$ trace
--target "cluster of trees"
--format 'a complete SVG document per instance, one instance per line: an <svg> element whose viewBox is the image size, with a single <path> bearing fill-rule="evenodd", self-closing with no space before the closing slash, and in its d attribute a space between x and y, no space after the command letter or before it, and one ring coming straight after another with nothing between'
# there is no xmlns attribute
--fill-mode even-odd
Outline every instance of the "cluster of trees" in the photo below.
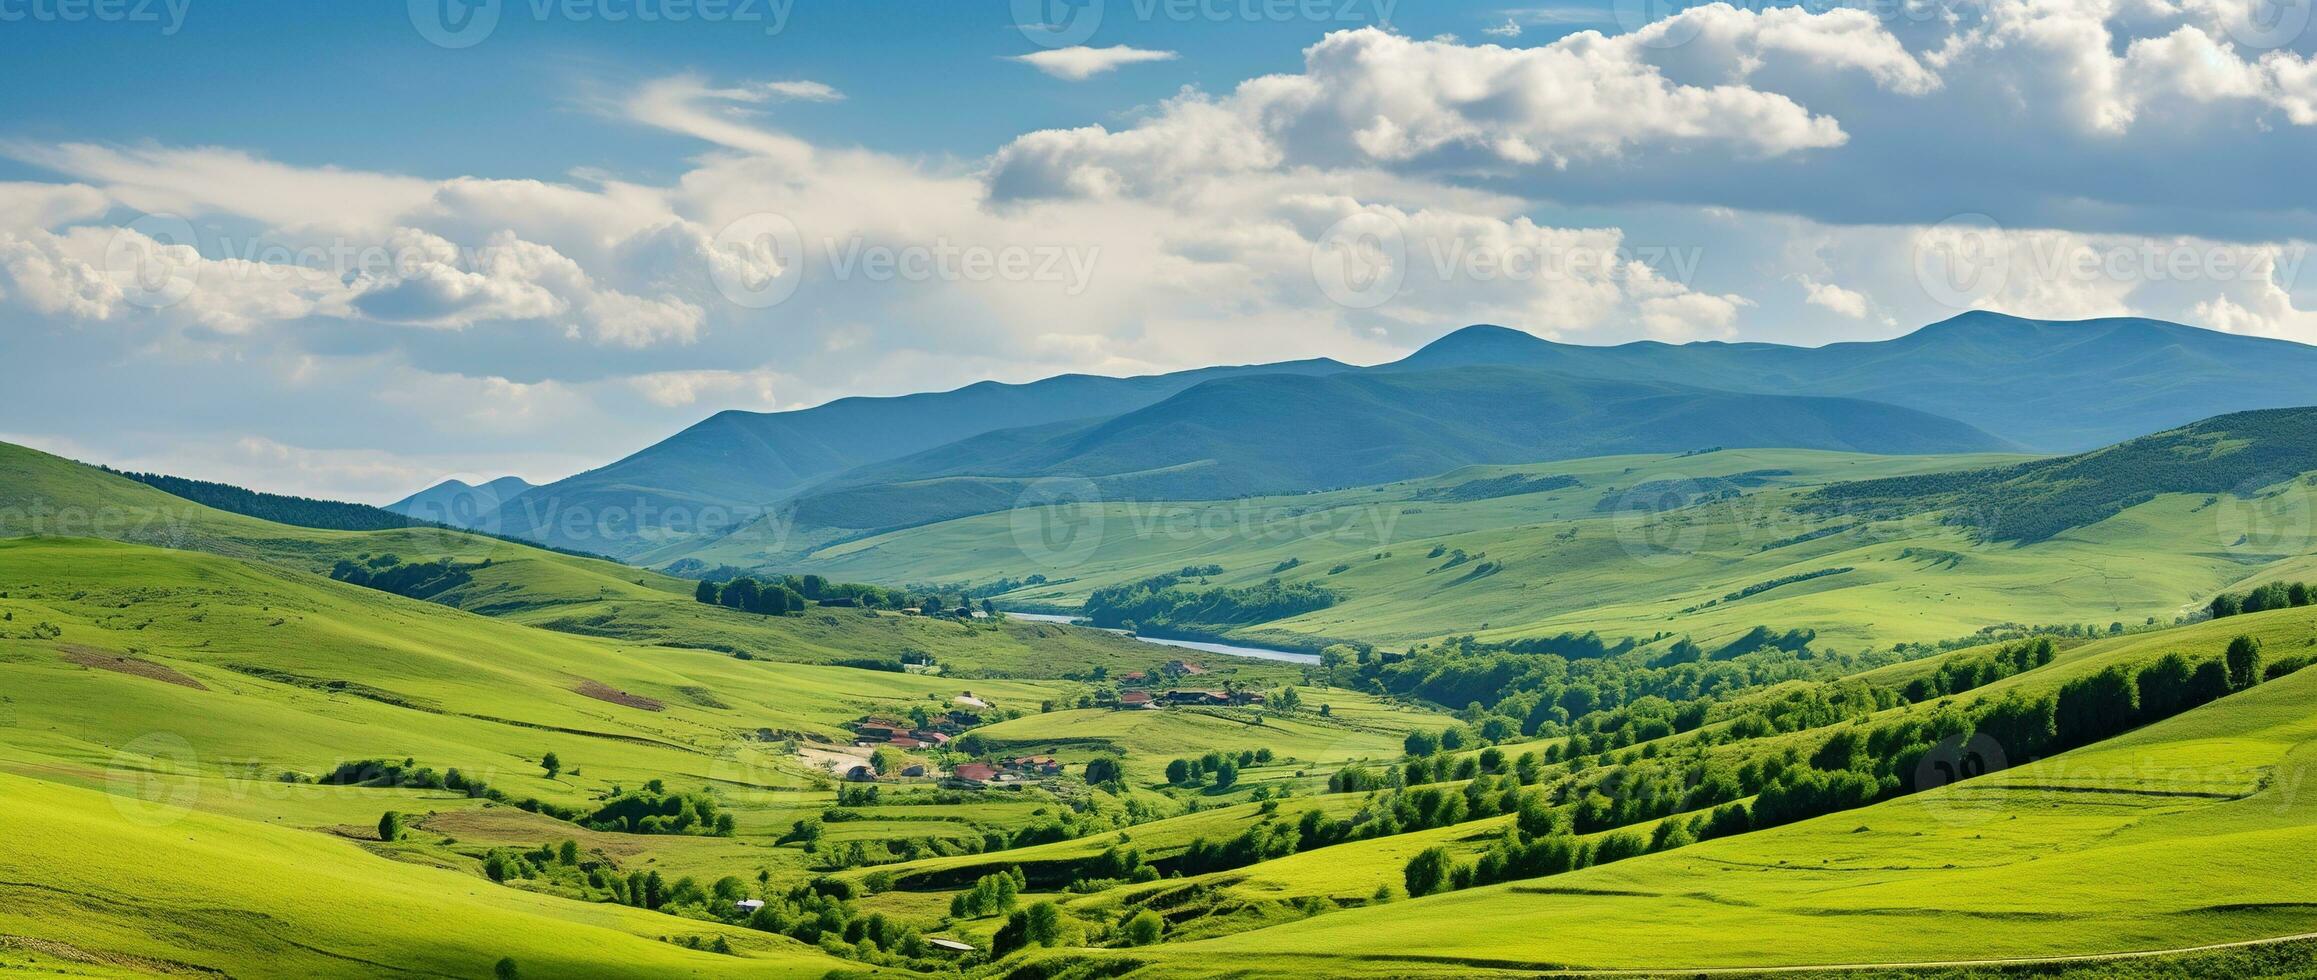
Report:
<svg viewBox="0 0 2317 980"><path fill-rule="evenodd" d="M2308 409L2279 409L2224 416L2084 454L1979 470L1910 476L1835 484L1814 492L1807 506L1814 511L1867 517L1902 516L1937 510L1949 512L1949 521L1971 527L1988 540L2040 541L2072 528L2087 526L2164 493L2230 493L2276 482L2277 474L2301 472L2317 451L2317 432Z"/></svg>
<svg viewBox="0 0 2317 980"><path fill-rule="evenodd" d="M1130 624L1143 630L1180 630L1197 631L1269 621L1327 608L1340 599L1335 591L1310 583L1286 584L1275 577L1257 585L1237 588L1215 587L1200 589L1184 587L1181 575L1163 574L1131 583L1094 590L1085 601L1082 614L1099 627L1126 628Z"/></svg>
<svg viewBox="0 0 2317 980"><path fill-rule="evenodd" d="M517 798L490 786L484 781L467 775L455 767L442 771L420 766L412 758L399 761L376 759L341 763L330 772L311 779L317 785L435 789L461 792L471 799L483 799L567 821L576 821L584 811L530 797ZM304 781L296 773L284 773L284 781Z"/></svg>
<svg viewBox="0 0 2317 980"><path fill-rule="evenodd" d="M2224 593L2214 596L2208 607L2211 617L2217 619L2242 614L2286 608L2306 607L2312 604L2312 589L2307 583L2297 582L2290 583L2272 582L2240 594Z"/></svg>
<svg viewBox="0 0 2317 980"><path fill-rule="evenodd" d="M1523 801L1514 824L1473 862L1460 862L1444 847L1429 848L1409 860L1403 871L1403 885L1411 897L1508 881L1548 876L1694 843L1697 828L1691 821L1665 821L1647 838L1636 832L1616 832L1589 843L1570 834L1568 826L1530 794Z"/></svg>
<svg viewBox="0 0 2317 980"><path fill-rule="evenodd" d="M1196 786L1211 780L1217 788L1227 788L1235 784L1241 769L1271 762L1277 757L1269 747L1232 752L1209 751L1201 756L1171 760L1166 767L1165 774L1169 784L1177 786Z"/></svg>
<svg viewBox="0 0 2317 980"><path fill-rule="evenodd" d="M1533 475L1516 473L1497 477L1472 480L1446 487L1428 487L1419 489L1410 499L1422 501L1465 502L1542 492L1579 485L1580 481L1573 477L1564 475Z"/></svg>
<svg viewBox="0 0 2317 980"><path fill-rule="evenodd" d="M2055 644L2047 637L2023 643L2012 644L1991 652L1946 658L1930 675L1909 683L1902 691L1909 701L1920 702L1966 692L2024 671L2049 664L2056 656Z"/></svg>
<svg viewBox="0 0 2317 980"><path fill-rule="evenodd" d="M489 567L489 559L472 566L462 566L447 557L428 562L404 563L397 555L385 554L337 561L329 576L339 581L413 598L429 599L470 582L472 568Z"/></svg>
<svg viewBox="0 0 2317 980"><path fill-rule="evenodd" d="M1381 823L1373 830L1398 832L1489 816L1488 800L1497 799L1495 812L1517 812L1516 829L1475 862L1459 866L1447 852L1421 854L1405 868L1409 894L1545 875L1868 805L2098 741L2185 711L2307 664L2292 660L2263 667L2259 645L2249 637L2237 637L2222 656L2198 662L2176 652L2137 667L2118 665L2039 694L2015 692L1961 706L1950 703L1883 723L1839 728L1815 748L1737 761L1696 748L1687 759L1643 757L1586 771L1546 792L1498 793L1493 785L1453 795L1430 787L1397 791L1389 817L1414 826ZM1820 699L1831 715L1880 702L1851 681L1851 691ZM1995 662L2033 663L2049 654L2037 642L1991 654ZM1379 781L1373 773L1346 769L1330 785L1357 792ZM1612 833L1588 845L1573 836L1612 830L1659 818L1652 834ZM1805 728L1840 724L1823 713Z"/></svg>
<svg viewBox="0 0 2317 980"><path fill-rule="evenodd" d="M294 526L334 530L371 531L437 525L373 506L259 492L231 485L151 473L123 471L99 467L111 473L212 508Z"/></svg>
<svg viewBox="0 0 2317 980"><path fill-rule="evenodd" d="M722 811L715 797L704 793L696 794L668 793L659 780L653 780L641 791L618 792L580 820L583 826L602 831L634 833L715 836L733 836L735 820L731 814Z"/></svg>
<svg viewBox="0 0 2317 980"><path fill-rule="evenodd" d="M1014 868L983 876L970 888L954 895L950 904L950 917L958 919L970 919L1011 911L1016 906L1019 894L1027 888L1027 881L1020 869Z"/></svg>
<svg viewBox="0 0 2317 980"><path fill-rule="evenodd" d="M695 593L696 601L763 615L781 615L805 610L811 603L802 593L782 583L761 583L754 578L742 577L720 584L705 580L698 583Z"/></svg>

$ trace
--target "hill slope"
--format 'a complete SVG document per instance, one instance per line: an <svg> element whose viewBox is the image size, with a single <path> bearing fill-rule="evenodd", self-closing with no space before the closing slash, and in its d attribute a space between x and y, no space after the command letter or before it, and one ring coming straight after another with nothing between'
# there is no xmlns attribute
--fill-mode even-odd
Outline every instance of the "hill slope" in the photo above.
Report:
<svg viewBox="0 0 2317 980"><path fill-rule="evenodd" d="M1949 512L1951 521L1973 527L1990 540L2038 541L2099 522L2163 494L2228 494L2239 498L2290 493L2296 477L2317 470L2317 407L2232 413L2087 453L1995 468L1857 482L1826 488L1815 496L1829 508ZM2305 546L2309 528L2268 527L2267 534L2297 531ZM2247 525L2246 537L2265 530Z"/></svg>
<svg viewBox="0 0 2317 980"><path fill-rule="evenodd" d="M1163 976L1288 972L1388 976L1633 968L1676 973L1715 968L1957 961L2178 948L2317 930L2317 888L2278 858L2317 843L2317 802L2301 789L2317 769L2317 672L2301 671L2107 741L1939 789L1833 815L1555 876L1340 912L1223 938L1139 952ZM2301 650L2317 624L2305 609L2089 646L2052 668L2077 677L2105 663L2152 659L2171 649L2212 657L2239 631L2252 631L2274 649ZM2024 674L1987 689L1987 697L2046 679Z"/></svg>
<svg viewBox="0 0 2317 980"><path fill-rule="evenodd" d="M1220 367L1128 379L1067 374L1026 384L979 383L951 391L886 398L847 398L809 409L776 413L722 412L615 463L522 493L503 505L497 519L504 532L621 556L648 548L662 535L695 533L696 528L726 529L808 483L866 464L890 459L994 430L1115 414L1153 403L1203 381L1249 373L1324 374L1346 369L1338 362L1319 359L1248 367ZM593 531L582 546L572 527Z"/></svg>
<svg viewBox="0 0 2317 980"><path fill-rule="evenodd" d="M1460 470L1433 478L1333 492L1241 500L1033 506L767 555L711 551L720 561L774 561L837 576L1014 584L996 600L1019 608L1076 609L1095 591L1190 567L1217 566L1199 577L1217 587L1247 588L1271 579L1333 590L1339 600L1323 608L1258 624L1217 627L1245 641L1312 648L1340 639L1398 644L1474 632L1487 639L1516 639L1573 630L1645 638L1672 631L1712 644L1759 626L1809 626L1843 647L1946 640L2001 624L2166 624L2224 587L2311 574L2317 526L2317 409L2277 409L2228 415L2076 456L2034 460L1982 457L1882 457L1776 450L1615 457ZM1071 547L1043 549L1026 532L1070 534Z"/></svg>
<svg viewBox="0 0 2317 980"><path fill-rule="evenodd" d="M1675 346L1650 341L1606 348L1559 344L1503 327L1475 326L1447 336L1388 369L1429 370L1452 366L1516 364L1603 378L1646 379L1678 378L1695 386L1738 391L1797 393L1861 398L1904 406L1959 420L2041 452L2076 452L2219 414L2252 409L2317 404L2317 348L2286 341L2233 335L2150 319L2116 318L2068 322L2028 319L1973 311L1891 340L1801 348L1771 344L1706 342Z"/></svg>
<svg viewBox="0 0 2317 980"><path fill-rule="evenodd" d="M2001 441L1965 425L1906 409L1855 400L1716 392L1659 382L1601 381L1517 368L1471 367L1447 371L1251 377L1205 383L1156 404L1099 422L997 432L852 473L799 500L793 517L803 526L871 529L913 525L1011 506L1043 478L1066 477L1092 484L1084 491L1105 499L1211 499L1380 483L1482 463L1511 463L1624 453L1675 452L1714 446L1785 447L1905 454L1991 451L2006 448Z"/></svg>
<svg viewBox="0 0 2317 980"><path fill-rule="evenodd" d="M474 485L458 479L448 480L387 505L381 509L415 518L458 527L495 532L499 530L495 512L506 501L535 487L519 477L508 476Z"/></svg>

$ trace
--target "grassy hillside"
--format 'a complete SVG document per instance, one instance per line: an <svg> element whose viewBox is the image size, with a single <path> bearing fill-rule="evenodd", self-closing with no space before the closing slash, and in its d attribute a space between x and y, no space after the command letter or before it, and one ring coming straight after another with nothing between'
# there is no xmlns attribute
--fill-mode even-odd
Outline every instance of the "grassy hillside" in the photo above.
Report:
<svg viewBox="0 0 2317 980"><path fill-rule="evenodd" d="M19 937L73 975L392 976L491 976L500 960L511 959L523 977L814 976L849 966L845 962L788 939L711 923L684 923L642 910L575 903L491 884L467 875L390 860L347 840L197 811L156 814L102 793L0 772L0 836L11 842L0 854L0 937ZM725 955L687 949L663 937L723 937L735 952Z"/></svg>
<svg viewBox="0 0 2317 980"><path fill-rule="evenodd" d="M2269 526L2262 511L2297 505L2317 480L2303 475L2317 470L2317 408L2294 408L2230 414L2083 454L1995 468L1867 481L1830 487L1815 496L1829 510L1938 511L1992 540L2035 542L2106 520L2126 509L2167 494L2227 495L2256 499L2243 538L2297 531L2303 545L2310 534L2306 524Z"/></svg>
<svg viewBox="0 0 2317 980"><path fill-rule="evenodd" d="M1396 645L1469 632L1494 641L1595 630L1614 637L1689 636L1710 646L1759 626L1814 628L1825 645L1847 650L1960 637L1995 624L2167 624L2219 588L2299 571L2317 545L2305 532L2315 511L2303 486L2289 479L2246 493L2165 493L2030 544L1988 540L1932 497L1912 505L1834 500L1822 487L1934 484L1945 471L1982 472L2005 457L1878 457L1791 451L1730 450L1699 455L1618 457L1516 467L1476 467L1422 480L1333 493L1221 502L1067 504L971 518L847 541L771 560L840 577L989 582L1047 577L998 597L1027 608L1076 608L1094 590L1192 566L1220 565L1202 579L1214 587L1248 587L1272 578L1326 587L1342 597L1326 609L1229 631L1257 642L1310 646L1341 638ZM765 556L719 552L717 558L742 564Z"/></svg>
<svg viewBox="0 0 2317 980"><path fill-rule="evenodd" d="M407 563L449 560L465 572L467 581L429 597L443 605L564 632L624 639L640 645L703 649L767 660L876 666L897 670L903 652L930 654L964 676L1050 676L1149 663L1148 648L1103 634L1022 623L962 623L878 614L860 609L819 609L808 615L771 618L693 602L694 582L607 561L555 552L436 526L356 533L293 527L214 509L109 473L26 448L0 443L0 537L32 534L97 537L177 549L190 549L326 575L339 560L393 557ZM1251 663L1238 668L1271 677L1280 671Z"/></svg>
<svg viewBox="0 0 2317 980"><path fill-rule="evenodd" d="M1933 963L2176 949L2309 932L2316 900L2282 854L2296 853L2315 832L2302 786L2317 770L2317 673L2302 671L2100 743L1939 789L1806 821L1551 876L1385 904L1368 900L1420 847L1443 844L1469 855L1507 830L1505 818L1321 849L1235 871L1103 896L1113 909L1211 890L1179 924L1186 940L1128 954L1159 976L1282 972L1336 975L1446 975L1545 970L1689 970L1819 965ZM2295 609L2082 646L2049 666L1997 682L1959 702L2054 689L2117 664L2147 663L2166 651L2213 658L2237 634L2249 632L2278 656L2317 652L2317 614ZM1711 750L1758 754L1795 739L1812 746L1847 725ZM1275 921L1229 923L1234 906L1284 909ZM1884 712L1879 719L1939 710L1924 705Z"/></svg>

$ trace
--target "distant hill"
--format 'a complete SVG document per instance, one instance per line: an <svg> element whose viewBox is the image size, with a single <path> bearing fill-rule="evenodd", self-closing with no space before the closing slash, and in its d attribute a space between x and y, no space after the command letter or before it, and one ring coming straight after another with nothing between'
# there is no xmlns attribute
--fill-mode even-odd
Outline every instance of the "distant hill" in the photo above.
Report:
<svg viewBox="0 0 2317 980"><path fill-rule="evenodd" d="M2011 448L2002 440L1963 424L1910 409L1851 399L1718 392L1659 382L1609 381L1520 368L1478 366L1427 372L1363 372L1316 376L1257 376L1207 382L1153 405L1108 419L999 431L857 471L799 499L793 516L799 525L866 529L904 526L1001 509L1045 493L1091 493L1107 499L1207 499L1365 485L1428 475L1475 463L1509 463L1631 453L1677 452L1704 447L1792 447L1897 454L1976 452Z"/></svg>
<svg viewBox="0 0 2317 980"><path fill-rule="evenodd" d="M2235 413L2082 454L2001 467L1837 484L1815 494L1821 508L1898 512L1949 511L1951 521L1974 528L1986 540L2035 542L2100 521L2166 493L2230 494L2247 498L2317 469L2317 407Z"/></svg>
<svg viewBox="0 0 2317 980"><path fill-rule="evenodd" d="M1981 312L1962 315L1896 339L1808 348L1756 343L1631 344L1601 348L1555 343L1506 327L1468 326L1395 363L1359 369L1323 360L1118 379L1070 375L1022 385L980 384L945 393L840 401L795 413L721 413L617 463L517 495L501 507L499 531L643 561L668 560L768 512L784 536L791 528L887 528L1010 507L1046 476L1089 480L1102 496L1222 497L1258 492L1298 492L1424 475L1475 462L1530 462L1615 452L1676 451L1717 445L1849 449L1891 454L1996 449L2073 453L2232 411L2317 404L2317 348L2142 319L2042 321Z"/></svg>
<svg viewBox="0 0 2317 980"><path fill-rule="evenodd" d="M2114 318L2070 322L2029 319L1972 311L1889 341L1834 344L1816 348L1709 342L1676 346L1653 342L1599 348L1557 343L1503 327L1474 325L1451 334L1383 370L1428 370L1476 364L1513 364L1602 378L1670 380L1712 389L1853 397L1899 405L1959 420L2039 452L2078 452L2229 412L2317 404L2317 348L2286 341L2233 335L2150 319Z"/></svg>
<svg viewBox="0 0 2317 980"><path fill-rule="evenodd" d="M1252 374L1322 375L1352 369L1332 360L1318 359L1247 367L1220 367L1132 378L1065 375L1025 384L979 383L951 391L886 398L845 398L811 409L774 413L724 411L615 463L518 494L499 509L503 532L620 555L634 554L668 533L681 534L701 520L712 526L766 508L802 487L863 465L885 461L996 430L1115 415L1151 404L1205 381ZM584 539L577 539L567 521L579 514Z"/></svg>
<svg viewBox="0 0 2317 980"><path fill-rule="evenodd" d="M387 505L383 509L423 520L464 528L497 531L497 511L502 503L535 487L519 477L506 476L477 485L453 478Z"/></svg>

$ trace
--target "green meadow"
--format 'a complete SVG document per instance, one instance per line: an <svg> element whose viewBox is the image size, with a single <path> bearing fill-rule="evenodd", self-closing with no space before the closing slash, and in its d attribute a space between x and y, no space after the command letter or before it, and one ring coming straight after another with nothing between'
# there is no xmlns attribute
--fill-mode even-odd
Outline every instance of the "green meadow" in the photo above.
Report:
<svg viewBox="0 0 2317 980"><path fill-rule="evenodd" d="M1809 491L1828 484L2002 464L2021 457L1882 457L1795 450L1729 450L1696 455L1615 457L1518 466L1472 467L1428 479L1325 493L1244 500L1072 504L961 519L829 545L795 556L792 565L836 576L973 583L1047 576L997 598L1026 608L1075 609L1092 590L1188 567L1221 565L1214 586L1248 586L1271 578L1323 586L1343 596L1326 609L1225 631L1245 641L1313 648L1338 639L1397 645L1465 634L1496 641L1587 631L1643 639L1674 632L1710 645L1760 625L1812 628L1842 648L1947 640L1998 624L2169 624L2216 589L2301 571L2311 550L2311 498L2303 491L2220 499L2201 494L2162 495L2099 522L2033 544L1981 541L1936 510L1891 516L1803 508ZM1511 477L1573 479L1573 486L1479 499L1460 489ZM1017 542L1025 525L1068 543L1025 550Z"/></svg>
<svg viewBox="0 0 2317 980"><path fill-rule="evenodd" d="M201 507L56 458L0 446L0 840L0 967L75 975L492 975L508 960L522 976L809 976L878 971L985 976L1383 976L1868 967L1867 975L2006 976L1999 960L2158 954L2038 968L2053 976L2174 976L2239 966L2287 975L2307 958L2295 944L2195 949L2317 932L2317 899L2290 858L2316 843L2307 791L2317 720L2317 609L2296 607L2199 622L2212 592L2317 569L2278 534L2225 536L2251 519L2240 503L2172 493L2036 544L1984 543L1941 515L1828 515L1805 506L1824 483L1989 461L1754 451L1463 471L1433 480L1260 502L1267 519L1320 532L1165 550L1156 538L1106 536L1075 573L1000 598L1042 608L1157 570L1219 563L1218 586L1281 578L1339 589L1341 603L1242 632L1271 642L1497 640L1588 629L1647 641L1587 699L1603 709L1472 743L1488 711L1338 685L1359 672L1197 654L1207 672L1158 684L1300 695L1301 706L1106 708L1122 677L1187 655L1105 632L1010 620L956 621L840 607L767 617L694 602L687 579L445 530L341 532L288 527ZM2002 699L2059 697L2114 667L2140 672L2170 653L2216 662L2239 636L2256 642L2278 677L2122 734L1920 794L1887 785L1870 801L1806 819L1693 841L1714 805L1580 828L1568 839L1591 855L1644 840L1629 857L1410 898L1410 867L1430 853L1467 866L1530 833L1509 807L1319 841L1304 834L1391 818L1410 796L1528 799L1561 831L1622 773L1807 768L1842 733L1947 717ZM1995 624L2077 623L2047 662L1918 700L1900 695L2002 651L1999 644L1864 660L1780 652L1648 667L1679 634L1707 643L1760 625L1816 627L1828 652L1966 635ZM1064 774L978 788L909 778L847 783L856 719L973 709L971 747L909 752L926 765L1053 755ZM974 518L844 545L816 558L833 577L858 578L908 548L944 548L985 561L879 573L910 581L1011 575ZM331 579L333 565L379 557L457 563L470 577L424 602ZM663 789L722 819L682 833L586 822L625 793ZM1692 720L1610 740L1651 697L1609 687L1756 669L1777 683L1677 685ZM334 783L342 765L364 761L460 774L489 794L432 781ZM1679 476L1712 491L1635 522L1614 501ZM1761 729L1790 706L1862 698L1868 709ZM2286 490L2251 516L2290 529L2300 497ZM1453 729L1467 744L1410 757L1411 736ZM1234 765L1177 782L1169 763L1204 758ZM779 915L734 912L735 896L766 898ZM1349 769L1390 782L1331 792ZM1484 489L1542 481L1556 488L1500 497ZM964 955L935 951L924 936L972 944ZM1011 875L1003 904L971 904ZM1025 941L1033 909L1054 926Z"/></svg>

